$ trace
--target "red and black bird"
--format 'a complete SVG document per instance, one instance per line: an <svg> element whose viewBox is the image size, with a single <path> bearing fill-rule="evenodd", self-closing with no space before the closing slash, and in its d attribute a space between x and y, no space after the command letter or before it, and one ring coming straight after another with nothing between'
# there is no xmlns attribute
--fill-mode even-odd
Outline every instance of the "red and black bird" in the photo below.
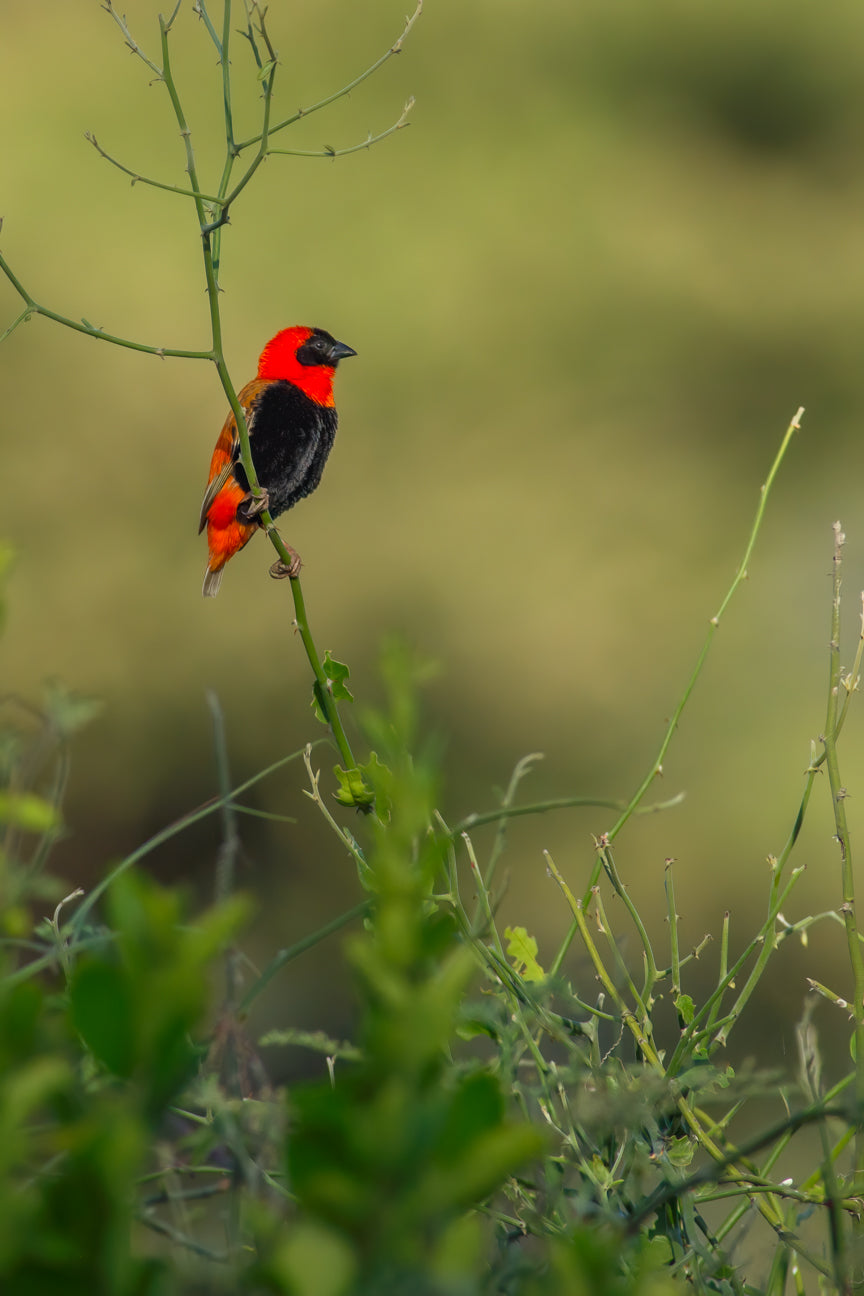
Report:
<svg viewBox="0 0 864 1296"><path fill-rule="evenodd" d="M256 518L265 508L274 519L317 488L335 436L337 421L333 395L333 378L338 362L357 353L322 329L296 326L281 330L265 347L259 359L257 376L237 394L246 417L254 465L264 497L254 498L240 458L239 438L233 411L228 416L213 451L207 489L201 509L199 532L207 528L209 559L203 585L203 595L210 598L218 593L225 563L249 541L259 524ZM300 568L300 556L287 545L293 559L289 568L278 562L270 569L275 576L295 576Z"/></svg>

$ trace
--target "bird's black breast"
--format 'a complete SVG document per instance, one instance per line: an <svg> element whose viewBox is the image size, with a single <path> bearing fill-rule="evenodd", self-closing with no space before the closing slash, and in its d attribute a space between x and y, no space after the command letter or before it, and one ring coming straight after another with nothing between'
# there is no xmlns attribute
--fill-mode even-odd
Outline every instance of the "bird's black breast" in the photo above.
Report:
<svg viewBox="0 0 864 1296"><path fill-rule="evenodd" d="M313 491L318 485L335 436L337 417L335 409L315 403L291 382L277 380L268 384L256 401L252 414L250 432L250 448L260 483L270 494L270 515L275 518ZM241 486L248 490L248 482L240 462L235 467L235 474Z"/></svg>

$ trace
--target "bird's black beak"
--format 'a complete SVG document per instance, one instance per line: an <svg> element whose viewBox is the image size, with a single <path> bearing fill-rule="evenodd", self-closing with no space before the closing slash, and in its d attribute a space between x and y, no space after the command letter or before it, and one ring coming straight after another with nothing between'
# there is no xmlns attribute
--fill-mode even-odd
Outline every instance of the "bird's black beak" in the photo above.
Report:
<svg viewBox="0 0 864 1296"><path fill-rule="evenodd" d="M329 348L328 355L329 362L334 366L341 360L356 355L356 351L345 343L335 340Z"/></svg>

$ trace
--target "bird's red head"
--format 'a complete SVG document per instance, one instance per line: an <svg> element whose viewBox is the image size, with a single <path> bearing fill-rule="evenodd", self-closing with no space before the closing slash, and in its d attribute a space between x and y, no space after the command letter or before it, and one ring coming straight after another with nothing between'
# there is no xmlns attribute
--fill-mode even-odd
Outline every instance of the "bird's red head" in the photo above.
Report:
<svg viewBox="0 0 864 1296"><path fill-rule="evenodd" d="M328 406L334 405L332 385L335 369L340 360L357 354L352 348L338 341L326 331L302 326L294 326L280 331L268 342L259 359L258 378L262 380L284 380L292 383L318 404Z"/></svg>

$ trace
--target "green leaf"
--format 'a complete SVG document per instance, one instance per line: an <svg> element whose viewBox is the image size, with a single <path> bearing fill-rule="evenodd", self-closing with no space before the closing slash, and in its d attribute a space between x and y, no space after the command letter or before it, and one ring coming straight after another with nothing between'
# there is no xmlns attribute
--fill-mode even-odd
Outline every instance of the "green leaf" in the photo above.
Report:
<svg viewBox="0 0 864 1296"><path fill-rule="evenodd" d="M324 696L324 692L317 678L313 683L313 694L311 704L315 718L321 723L325 725L329 724L326 714L326 702Z"/></svg>
<svg viewBox="0 0 864 1296"><path fill-rule="evenodd" d="M598 1186L605 1192L609 1192L615 1183L614 1177L609 1168L600 1156L595 1154L591 1159L591 1172Z"/></svg>
<svg viewBox="0 0 864 1296"><path fill-rule="evenodd" d="M11 826L25 832L42 834L57 828L61 822L58 810L42 798L34 794L0 791L0 824Z"/></svg>
<svg viewBox="0 0 864 1296"><path fill-rule="evenodd" d="M330 695L334 700L352 702L354 697L346 685L350 673L347 665L333 659L328 649L322 661L322 669L327 681L327 688ZM317 719L323 723L327 724L326 707L322 695L322 687L316 679L313 688L313 710Z"/></svg>
<svg viewBox="0 0 864 1296"><path fill-rule="evenodd" d="M328 649L324 656L322 666L324 673L331 685L330 691L335 699L340 700L353 701L353 695L347 687L346 681L349 677L349 666L333 659Z"/></svg>
<svg viewBox="0 0 864 1296"><path fill-rule="evenodd" d="M115 965L93 960L79 964L72 981L70 992L73 1024L94 1056L115 1075L128 1078L133 1072L136 1061L136 1006L128 975Z"/></svg>
<svg viewBox="0 0 864 1296"><path fill-rule="evenodd" d="M517 973L525 980L531 982L542 981L546 974L537 960L538 945L536 939L529 935L524 927L507 927L504 934L508 941L507 952Z"/></svg>
<svg viewBox="0 0 864 1296"><path fill-rule="evenodd" d="M690 996L685 994L679 994L675 1000L675 1006L679 1016L679 1021L682 1026L687 1026L693 1022L695 1014L694 1002Z"/></svg>
<svg viewBox="0 0 864 1296"><path fill-rule="evenodd" d="M671 1264L674 1259L673 1249L668 1238L664 1236L658 1235L648 1239L643 1244L643 1253L649 1268L661 1269Z"/></svg>
<svg viewBox="0 0 864 1296"><path fill-rule="evenodd" d="M445 1291L469 1290L466 1280L468 1274L476 1273L478 1277L485 1269L483 1251L485 1239L481 1217L472 1213L455 1219L445 1230L431 1259L431 1271L439 1281L439 1289Z"/></svg>
<svg viewBox="0 0 864 1296"><path fill-rule="evenodd" d="M463 1039L472 1039L479 1035L485 1035L496 1041L500 1039L502 1026L500 1010L496 1002L488 1003L484 1001L473 1002L469 1004L462 1004L455 1025L456 1034Z"/></svg>
<svg viewBox="0 0 864 1296"><path fill-rule="evenodd" d="M280 1283L280 1290L288 1290L295 1296L345 1296L353 1289L357 1262L350 1246L337 1231L313 1220L307 1220L296 1225L283 1235L269 1259L267 1268Z"/></svg>
<svg viewBox="0 0 864 1296"><path fill-rule="evenodd" d="M10 1131L30 1118L31 1114L56 1093L69 1087L72 1076L68 1063L64 1059L54 1056L47 1056L19 1063L5 1079L2 1098L2 1121Z"/></svg>
<svg viewBox="0 0 864 1296"><path fill-rule="evenodd" d="M671 1164L680 1167L685 1167L690 1165L693 1159L695 1151L695 1142L688 1136L669 1139L665 1150L666 1156Z"/></svg>
<svg viewBox="0 0 864 1296"><path fill-rule="evenodd" d="M504 1106L500 1087L496 1079L489 1072L480 1072L465 1079L452 1097L445 1124L436 1141L436 1155L446 1163L459 1158L470 1144L485 1132L493 1130L503 1122Z"/></svg>
<svg viewBox="0 0 864 1296"><path fill-rule="evenodd" d="M422 1202L422 1212L427 1218L435 1213L462 1210L500 1188L503 1182L523 1165L541 1155L546 1147L546 1139L540 1130L529 1125L504 1125L486 1131L471 1139L462 1156L442 1166L431 1167L418 1183L417 1192Z"/></svg>
<svg viewBox="0 0 864 1296"><path fill-rule="evenodd" d="M333 770L339 784L339 788L334 794L335 799L343 806L360 808L373 806L375 799L374 791L364 777L364 767L361 766L351 770L346 770L337 765Z"/></svg>

